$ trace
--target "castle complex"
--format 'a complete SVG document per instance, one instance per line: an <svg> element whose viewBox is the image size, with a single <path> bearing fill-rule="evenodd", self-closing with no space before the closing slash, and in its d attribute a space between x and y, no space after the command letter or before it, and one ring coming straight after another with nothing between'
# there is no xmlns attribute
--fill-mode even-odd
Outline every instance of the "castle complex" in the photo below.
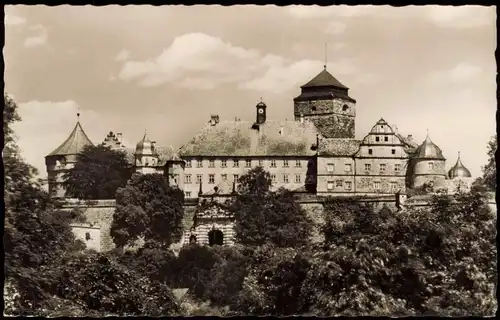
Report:
<svg viewBox="0 0 500 320"><path fill-rule="evenodd" d="M145 134L134 149L125 148L121 142L121 135L110 132L103 142L106 146L124 151L138 173L160 173L168 176L169 182L184 191L185 198L198 203L197 225L186 231L185 242L191 241L232 244L232 225L225 209L225 204L235 192L239 177L253 167L260 166L270 173L274 188L284 187L295 192L317 196L346 196L353 195L367 197L398 194L404 197L409 189L429 188L454 192L458 189L469 190L472 180L470 172L464 167L459 156L455 165L447 173L445 169L445 159L440 148L428 136L421 144L417 144L410 135L405 137L383 119L378 120L362 140L355 140L356 100L349 96L349 89L329 73L326 68L301 88L301 94L294 99L294 121L272 120L267 119L267 107L262 101L255 106L255 121L220 121L219 115L212 115L206 127L180 148L160 147ZM76 163L78 155L85 146L92 144L78 121L69 138L45 158L49 180L49 192L56 197L64 197L64 190L61 186L62 175Z"/></svg>

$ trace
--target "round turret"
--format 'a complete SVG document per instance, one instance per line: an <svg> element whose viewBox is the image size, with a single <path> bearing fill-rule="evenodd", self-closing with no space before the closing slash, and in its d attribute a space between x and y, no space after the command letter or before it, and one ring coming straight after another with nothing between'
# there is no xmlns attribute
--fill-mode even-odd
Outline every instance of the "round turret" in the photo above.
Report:
<svg viewBox="0 0 500 320"><path fill-rule="evenodd" d="M471 178L471 174L469 170L462 164L460 157L460 151L458 154L458 158L456 163L448 172L448 176L450 179L459 178Z"/></svg>
<svg viewBox="0 0 500 320"><path fill-rule="evenodd" d="M445 188L446 182L445 159L440 148L432 142L428 134L426 138L421 145L418 146L413 155L411 160L413 177L412 178L412 187L417 188L427 186L432 186L433 190Z"/></svg>

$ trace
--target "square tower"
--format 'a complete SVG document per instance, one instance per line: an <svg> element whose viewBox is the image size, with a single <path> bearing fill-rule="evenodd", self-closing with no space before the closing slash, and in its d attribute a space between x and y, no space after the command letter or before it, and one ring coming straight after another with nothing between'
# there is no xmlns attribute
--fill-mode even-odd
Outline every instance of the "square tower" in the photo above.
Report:
<svg viewBox="0 0 500 320"><path fill-rule="evenodd" d="M348 88L341 83L327 71L325 66L324 70L309 82L301 87L302 92L299 97L294 98L294 116L297 121L302 118L307 120L312 121L322 135L327 138L355 138L355 118L356 112L355 107L356 101L348 95Z"/></svg>

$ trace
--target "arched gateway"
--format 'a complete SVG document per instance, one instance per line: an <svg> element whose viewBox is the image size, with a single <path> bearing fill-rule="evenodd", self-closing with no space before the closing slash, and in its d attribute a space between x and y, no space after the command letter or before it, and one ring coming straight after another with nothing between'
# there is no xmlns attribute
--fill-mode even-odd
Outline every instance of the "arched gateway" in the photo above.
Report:
<svg viewBox="0 0 500 320"><path fill-rule="evenodd" d="M224 241L224 237L223 232L217 229L214 229L210 231L209 230L208 235L209 245L223 245Z"/></svg>

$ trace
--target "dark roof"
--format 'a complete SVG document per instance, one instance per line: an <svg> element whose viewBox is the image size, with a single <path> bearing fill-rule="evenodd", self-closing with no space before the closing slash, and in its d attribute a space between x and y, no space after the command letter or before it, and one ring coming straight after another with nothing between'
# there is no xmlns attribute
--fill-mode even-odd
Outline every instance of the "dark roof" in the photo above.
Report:
<svg viewBox="0 0 500 320"><path fill-rule="evenodd" d="M179 153L181 157L186 156L301 156L315 155L315 151L310 148L316 144L316 138L317 130L313 123L309 122L287 121L267 121L259 126L258 130L252 128L254 122L240 121L228 121L221 122L214 126L207 126L186 144L180 148Z"/></svg>
<svg viewBox="0 0 500 320"><path fill-rule="evenodd" d="M344 89L349 89L341 83L332 75L327 71L325 66L325 68L319 74L307 83L300 88L320 87L324 87L331 86Z"/></svg>
<svg viewBox="0 0 500 320"><path fill-rule="evenodd" d="M67 139L57 148L47 156L70 155L75 155L81 153L84 147L89 146L89 145L93 146L93 144L88 137L82 128L79 122L77 122L74 128Z"/></svg>
<svg viewBox="0 0 500 320"><path fill-rule="evenodd" d="M460 153L459 152L457 161L455 165L449 170L448 175L449 178L452 179L456 177L470 178L471 174L469 170L462 164L460 157Z"/></svg>
<svg viewBox="0 0 500 320"><path fill-rule="evenodd" d="M415 150L414 155L416 158L421 159L434 159L445 160L441 150L437 145L432 142L428 134L424 142Z"/></svg>
<svg viewBox="0 0 500 320"><path fill-rule="evenodd" d="M359 140L351 139L329 138L322 138L319 142L319 147L318 154L325 156L351 156L355 154L359 149L361 143Z"/></svg>
<svg viewBox="0 0 500 320"><path fill-rule="evenodd" d="M332 90L323 91L302 91L302 93L298 96L294 98L294 101L309 100L313 99L316 100L326 100L334 98L341 98L355 103L357 101L356 100L352 98L345 92Z"/></svg>

